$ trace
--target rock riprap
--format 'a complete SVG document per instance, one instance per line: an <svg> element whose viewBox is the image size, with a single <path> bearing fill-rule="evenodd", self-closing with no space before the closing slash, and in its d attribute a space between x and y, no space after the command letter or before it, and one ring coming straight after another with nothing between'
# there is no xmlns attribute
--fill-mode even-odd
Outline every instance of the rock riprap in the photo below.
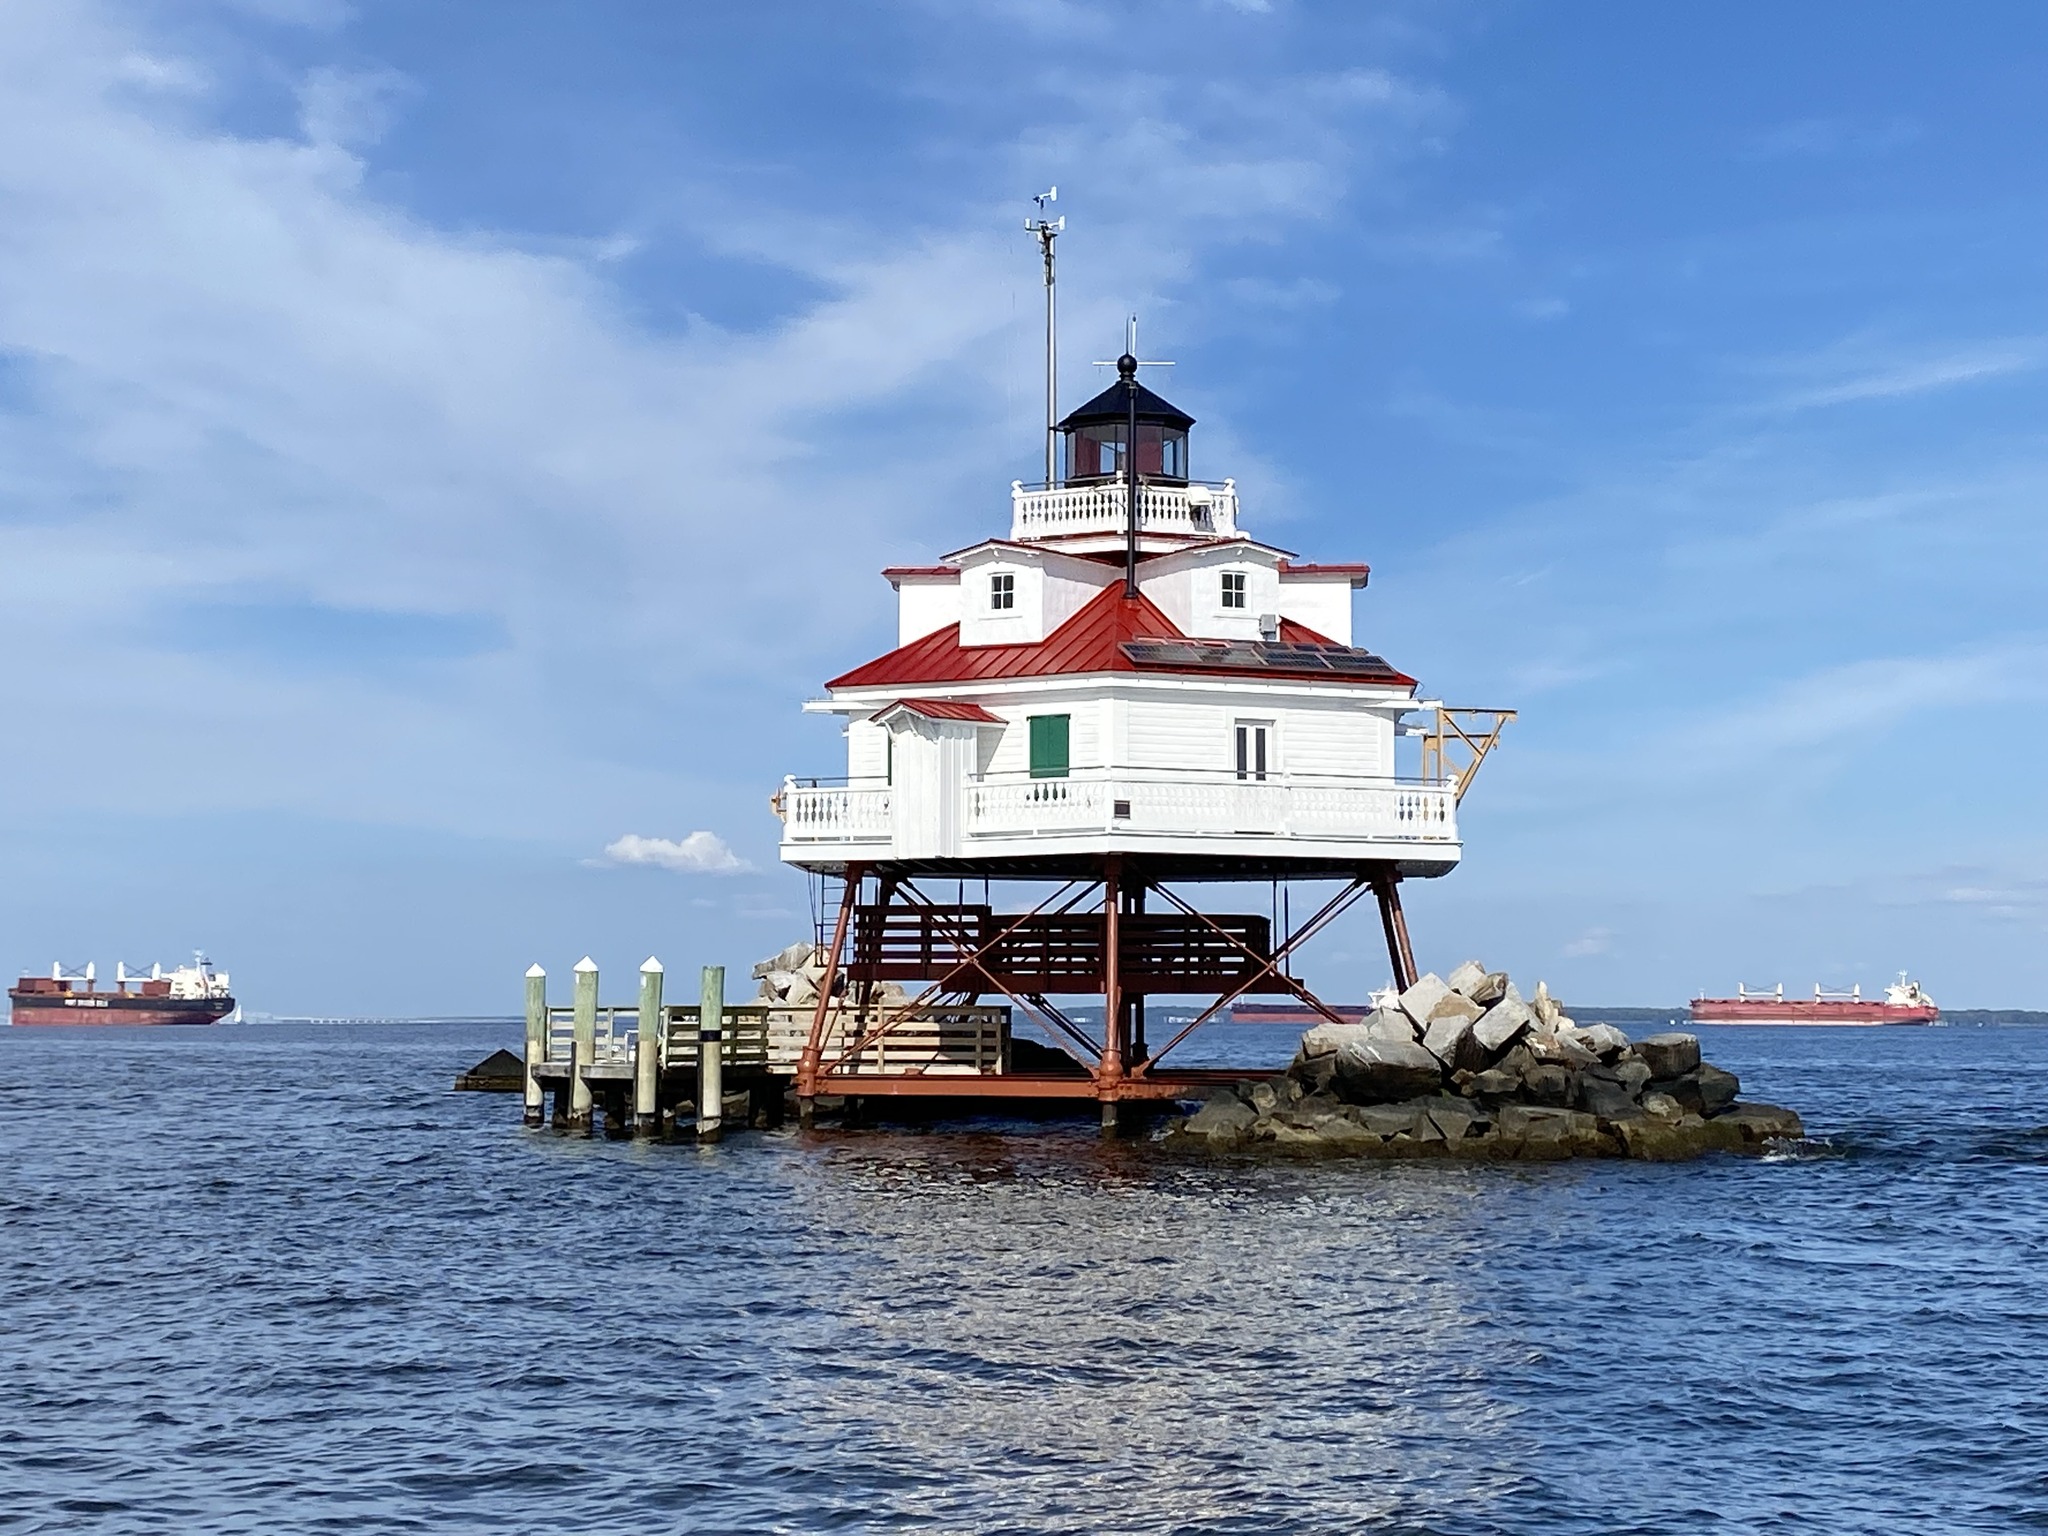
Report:
<svg viewBox="0 0 2048 1536"><path fill-rule="evenodd" d="M1356 1024L1321 1023L1306 1032L1292 1064L1281 1076L1236 1084L1168 1128L1172 1140L1220 1149L1259 1148L1344 1155L1547 1159L1592 1155L1678 1161L1710 1151L1753 1152L1805 1134L1799 1116L1788 1108L1740 1101L1737 1076L1703 1061L1695 1035L1664 1032L1633 1041L1613 1025L1576 1025L1540 983L1526 1000L1506 974L1468 961L1443 978L1431 973Z"/></svg>

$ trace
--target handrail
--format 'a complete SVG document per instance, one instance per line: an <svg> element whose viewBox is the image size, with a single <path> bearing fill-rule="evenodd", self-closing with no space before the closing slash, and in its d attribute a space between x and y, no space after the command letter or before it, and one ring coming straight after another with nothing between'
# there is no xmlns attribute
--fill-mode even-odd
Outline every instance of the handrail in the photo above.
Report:
<svg viewBox="0 0 2048 1536"><path fill-rule="evenodd" d="M1122 528L1129 515L1129 484L1120 476L1029 488L1021 481L1013 482L1012 538L1059 533L1103 532ZM1237 494L1234 482L1164 481L1140 476L1138 484L1138 518L1141 531L1184 533L1230 536L1236 535Z"/></svg>
<svg viewBox="0 0 2048 1536"><path fill-rule="evenodd" d="M1229 767L1151 768L1076 768L1059 777L1068 782L1098 782L1179 784L1194 779L1251 785L1321 787L1388 787L1404 789L1447 790L1454 786L1455 777L1437 778L1422 776L1370 774L1320 774L1271 771L1261 778L1246 777ZM968 784L1002 785L1012 783L1051 782L1021 769L998 774L970 775Z"/></svg>
<svg viewBox="0 0 2048 1536"><path fill-rule="evenodd" d="M1441 843L1457 842L1456 783L1382 775L1271 774L1265 779L1239 778L1231 771L1087 769L1061 777L1034 778L1018 773L967 779L960 784L962 848L983 839L1054 838L1122 833L1133 835ZM862 789L785 789L781 798L785 845L890 844L897 835L890 787Z"/></svg>
<svg viewBox="0 0 2048 1536"><path fill-rule="evenodd" d="M1090 490L1103 487L1121 489L1125 484L1123 472L1105 476L1071 477L1053 481L1013 481L1013 489L1031 493L1064 490ZM1158 487L1164 489L1180 489L1198 487L1214 491L1232 491L1235 486L1234 479L1212 480L1141 475L1140 480L1141 487Z"/></svg>

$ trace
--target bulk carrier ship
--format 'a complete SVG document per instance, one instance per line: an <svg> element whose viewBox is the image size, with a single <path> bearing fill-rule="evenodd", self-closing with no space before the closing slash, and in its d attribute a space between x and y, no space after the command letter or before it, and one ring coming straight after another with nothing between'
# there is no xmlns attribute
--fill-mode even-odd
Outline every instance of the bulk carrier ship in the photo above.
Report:
<svg viewBox="0 0 2048 1536"><path fill-rule="evenodd" d="M13 1025L105 1026L212 1025L237 1009L227 974L216 972L202 953L191 964L166 972L154 964L147 976L131 972L117 962L115 990L102 992L97 986L94 966L89 963L76 975L67 975L61 964L53 966L49 976L23 976L9 992Z"/></svg>
<svg viewBox="0 0 2048 1536"><path fill-rule="evenodd" d="M1813 999L1785 998L1782 984L1770 991L1755 991L1739 986L1736 998L1694 998L1689 1009L1694 1023L1793 1025L1928 1025L1939 1019L1939 1008L1918 984L1901 971L1898 981L1886 987L1883 1001L1861 999L1859 986L1846 993L1829 993L1816 985Z"/></svg>

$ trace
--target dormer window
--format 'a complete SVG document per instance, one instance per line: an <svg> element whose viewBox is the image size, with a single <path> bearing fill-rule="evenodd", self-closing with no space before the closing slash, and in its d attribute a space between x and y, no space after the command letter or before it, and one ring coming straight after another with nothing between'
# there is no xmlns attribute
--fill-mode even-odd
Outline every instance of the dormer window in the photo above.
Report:
<svg viewBox="0 0 2048 1536"><path fill-rule="evenodd" d="M1015 609L1015 575L1011 573L993 573L990 578L990 589L989 604L991 611L1009 611Z"/></svg>
<svg viewBox="0 0 2048 1536"><path fill-rule="evenodd" d="M1224 609L1241 610L1247 608L1247 576L1241 572L1224 572L1221 576L1221 605Z"/></svg>

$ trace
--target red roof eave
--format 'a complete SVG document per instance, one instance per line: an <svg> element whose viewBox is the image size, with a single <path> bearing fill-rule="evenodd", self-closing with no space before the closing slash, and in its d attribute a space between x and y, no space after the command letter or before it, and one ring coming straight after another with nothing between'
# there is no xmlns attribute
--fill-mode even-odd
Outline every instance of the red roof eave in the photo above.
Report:
<svg viewBox="0 0 2048 1536"><path fill-rule="evenodd" d="M900 709L932 719L943 719L992 724L1005 724L1003 718L976 704L947 700L899 699L877 711L868 718L878 721Z"/></svg>
<svg viewBox="0 0 2048 1536"><path fill-rule="evenodd" d="M1362 563L1296 563L1291 561L1282 563L1278 570L1282 581L1294 577L1346 577L1354 589L1368 585L1370 566Z"/></svg>

